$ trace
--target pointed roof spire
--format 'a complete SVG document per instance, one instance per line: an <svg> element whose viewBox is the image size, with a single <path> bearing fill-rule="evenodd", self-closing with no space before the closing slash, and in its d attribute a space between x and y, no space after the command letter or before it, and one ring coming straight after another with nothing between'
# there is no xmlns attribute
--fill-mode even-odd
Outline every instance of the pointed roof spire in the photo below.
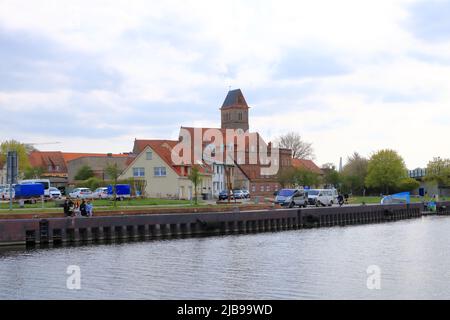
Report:
<svg viewBox="0 0 450 320"><path fill-rule="evenodd" d="M222 109L227 108L236 107L245 108L249 108L241 90L240 89L236 89L234 90L230 90L227 95L222 106Z"/></svg>

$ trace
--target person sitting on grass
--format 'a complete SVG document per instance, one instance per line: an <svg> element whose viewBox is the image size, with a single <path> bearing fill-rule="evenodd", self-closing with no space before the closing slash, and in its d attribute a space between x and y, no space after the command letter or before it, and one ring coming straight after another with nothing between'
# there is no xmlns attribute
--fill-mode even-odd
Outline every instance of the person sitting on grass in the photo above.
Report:
<svg viewBox="0 0 450 320"><path fill-rule="evenodd" d="M63 208L64 208L64 213L67 217L71 216L73 212L72 213L73 207L73 203L71 199L69 198L65 200Z"/></svg>
<svg viewBox="0 0 450 320"><path fill-rule="evenodd" d="M80 208L80 212L81 216L87 216L86 204L85 200L82 200L82 202L79 208Z"/></svg>
<svg viewBox="0 0 450 320"><path fill-rule="evenodd" d="M87 216L90 217L93 215L93 205L91 201L89 200L88 199L86 206Z"/></svg>

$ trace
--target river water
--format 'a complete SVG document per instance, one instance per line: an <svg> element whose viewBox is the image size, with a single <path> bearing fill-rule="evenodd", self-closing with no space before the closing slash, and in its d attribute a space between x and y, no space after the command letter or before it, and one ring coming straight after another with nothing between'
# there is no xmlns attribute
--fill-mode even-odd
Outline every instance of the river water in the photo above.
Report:
<svg viewBox="0 0 450 320"><path fill-rule="evenodd" d="M49 249L0 249L0 299L442 299L450 299L450 217L439 217L435 216L390 223L253 234L122 243L53 248ZM80 290L68 290L66 283L68 278L67 269L71 265L80 266ZM368 273L368 266L377 266L379 282L372 281L377 274ZM380 289L368 289L368 284L379 283Z"/></svg>

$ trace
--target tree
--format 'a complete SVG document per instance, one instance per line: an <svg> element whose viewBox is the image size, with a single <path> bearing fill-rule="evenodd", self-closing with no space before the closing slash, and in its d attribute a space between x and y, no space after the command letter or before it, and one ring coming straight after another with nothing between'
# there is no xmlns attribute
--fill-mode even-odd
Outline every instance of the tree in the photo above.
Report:
<svg viewBox="0 0 450 320"><path fill-rule="evenodd" d="M77 180L81 181L86 180L92 177L94 177L94 173L90 166L86 165L83 165L78 171L74 178L76 180Z"/></svg>
<svg viewBox="0 0 450 320"><path fill-rule="evenodd" d="M419 188L420 184L418 181L412 178L407 177L407 178L402 179L399 183L398 187L397 187L399 192L403 192L412 191L418 188Z"/></svg>
<svg viewBox="0 0 450 320"><path fill-rule="evenodd" d="M284 135L283 135L278 138L278 142L277 144L279 148L286 148L292 150L292 158L299 159L314 159L314 152L312 147L312 143L307 142L303 141L300 135L294 132L290 132Z"/></svg>
<svg viewBox="0 0 450 320"><path fill-rule="evenodd" d="M278 173L277 178L279 183L282 188L286 188L291 186L295 183L296 169L297 168L289 167L287 168L282 168Z"/></svg>
<svg viewBox="0 0 450 320"><path fill-rule="evenodd" d="M198 203L198 195L197 188L200 183L201 183L202 179L198 166L194 165L191 169L191 170L188 176L189 180L193 183L194 187L195 201L195 205L199 204Z"/></svg>
<svg viewBox="0 0 450 320"><path fill-rule="evenodd" d="M424 180L434 182L438 184L438 186L450 186L450 159L443 159L439 157L435 157L433 160L428 163L426 171L426 176Z"/></svg>
<svg viewBox="0 0 450 320"><path fill-rule="evenodd" d="M389 190L394 189L399 186L400 182L407 177L407 170L403 159L395 150L384 149L386 150L380 150L371 157L368 163L368 171L365 182L368 187L376 188L381 190L387 194L389 194Z"/></svg>
<svg viewBox="0 0 450 320"><path fill-rule="evenodd" d="M6 140L8 141L3 141L0 145L0 155L2 162L6 163L6 162L8 151L15 151L17 152L18 160L18 168L20 172L24 173L27 168L30 167L29 159L28 157L26 145L15 140Z"/></svg>
<svg viewBox="0 0 450 320"><path fill-rule="evenodd" d="M309 170L305 168L287 168L282 170L281 170L278 176L278 181L283 189L284 188L298 186L316 186L319 182L319 175L314 172Z"/></svg>
<svg viewBox="0 0 450 320"><path fill-rule="evenodd" d="M342 185L342 189L348 192L365 195L365 179L367 175L368 161L367 159L361 156L356 152L352 156L348 157L347 163L343 168L341 175Z"/></svg>
<svg viewBox="0 0 450 320"><path fill-rule="evenodd" d="M323 181L326 185L330 185L334 187L337 187L341 181L340 176L335 167L332 163L327 163L322 166L322 171L324 172Z"/></svg>
<svg viewBox="0 0 450 320"><path fill-rule="evenodd" d="M114 202L114 207L116 207L117 196L117 192L116 188L118 180L119 175L120 177L121 171L116 163L113 164L108 164L105 169L105 173L112 181L113 198Z"/></svg>
<svg viewBox="0 0 450 320"><path fill-rule="evenodd" d="M41 177L45 171L46 170L42 167L27 167L24 172L24 179L37 179L41 178Z"/></svg>
<svg viewBox="0 0 450 320"><path fill-rule="evenodd" d="M302 187L308 186L310 187L318 185L319 181L319 175L316 173L312 171L305 168L297 168L295 171L294 177L294 181L297 186L304 186Z"/></svg>

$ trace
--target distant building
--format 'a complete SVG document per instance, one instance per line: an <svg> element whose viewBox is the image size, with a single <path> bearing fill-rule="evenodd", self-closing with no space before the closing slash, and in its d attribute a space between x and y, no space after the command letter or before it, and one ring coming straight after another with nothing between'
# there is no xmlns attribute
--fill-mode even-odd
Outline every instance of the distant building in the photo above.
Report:
<svg viewBox="0 0 450 320"><path fill-rule="evenodd" d="M171 154L173 149L178 142L174 140L135 140L133 150L134 157L128 160L127 166L120 177L120 179L124 179L131 178L145 180L145 197L161 198L192 199L195 193L192 187L192 184L188 177L192 166L175 165L172 161ZM211 193L212 187L212 173L210 167L201 166L200 171L202 178L202 182L197 191L199 195L204 194Z"/></svg>
<svg viewBox="0 0 450 320"><path fill-rule="evenodd" d="M127 164L128 155L116 155L108 154L106 155L86 155L75 158L66 162L67 166L68 180L69 183L73 183L78 172L83 166L87 166L91 168L93 172L95 177L102 180L109 180L112 178L107 175L105 171L108 165L116 165L121 172L126 168Z"/></svg>
<svg viewBox="0 0 450 320"><path fill-rule="evenodd" d="M302 159L292 159L292 166L295 168L302 168L313 172L319 175L323 175L324 174L321 168L316 165L312 160Z"/></svg>
<svg viewBox="0 0 450 320"><path fill-rule="evenodd" d="M270 175L263 175L260 169L271 166L260 159L259 154L262 147L270 149L272 143L266 144L257 132L249 132L249 107L241 91L241 89L229 91L220 109L221 115L221 128L205 128L181 127L178 141L166 140L135 140L132 154L134 158L123 172L122 178L131 177L146 179L147 194L151 196L190 198L192 194L192 185L187 178L193 164L200 167L203 178L201 192L210 197L217 197L220 191L227 189L227 172L229 172L229 178L232 188L248 189L252 195L272 196L280 187L276 174ZM183 145L187 149L191 147L191 158L185 163L174 164L170 155L177 145ZM291 159L292 152L288 149L279 149L280 158L276 160L281 168L292 166ZM245 134L243 155L238 152L238 146L242 147L236 136L227 137L227 129L241 129L241 133ZM219 153L229 153L233 155L233 161L229 159L215 159L214 154ZM208 138L206 133L214 131L221 135L223 141L219 142L212 138ZM183 140L184 133L188 133L191 140L187 142ZM195 157L196 151L193 146L200 148L200 157ZM145 153L151 152L154 157L149 159ZM165 174L160 176L159 170L164 170ZM250 158L254 159L256 155L256 161L251 163ZM256 143L252 144L250 142L253 137Z"/></svg>
<svg viewBox="0 0 450 320"><path fill-rule="evenodd" d="M427 172L426 168L416 168L416 169L408 171L408 176L418 181L420 184L419 188L418 188L411 193L422 196L426 194L429 196L437 195L446 197L450 197L450 186L440 186L436 183L427 181L425 179Z"/></svg>
<svg viewBox="0 0 450 320"><path fill-rule="evenodd" d="M66 188L69 182L73 182L73 178L76 174L76 171L79 164L84 162L87 163L95 164L94 173L100 168L104 168L112 159L110 158L121 158L123 162L123 167L125 167L125 163L128 156L127 154L118 154L84 153L71 153L56 151L32 151L29 156L30 165L35 168L42 168L43 172L41 176L49 179L53 186L60 188ZM73 163L70 166L69 162L81 158L85 159ZM93 161L88 159L93 156ZM103 175L97 171L100 177Z"/></svg>
<svg viewBox="0 0 450 320"><path fill-rule="evenodd" d="M3 185L7 183L7 173L6 162L4 162L1 158L0 160L0 185Z"/></svg>

